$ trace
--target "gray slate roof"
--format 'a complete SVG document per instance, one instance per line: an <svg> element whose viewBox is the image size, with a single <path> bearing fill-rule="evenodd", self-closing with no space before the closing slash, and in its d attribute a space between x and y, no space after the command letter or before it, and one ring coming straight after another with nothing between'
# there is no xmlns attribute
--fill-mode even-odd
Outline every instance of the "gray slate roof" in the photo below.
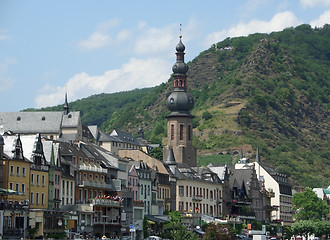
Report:
<svg viewBox="0 0 330 240"><path fill-rule="evenodd" d="M80 118L80 112L71 112L67 115L64 115L63 112L57 111L59 112L0 112L0 128L2 125L2 131L5 132L10 131L14 133L27 134L32 134L39 133L43 134L48 133L59 134L61 127L76 127Z"/></svg>

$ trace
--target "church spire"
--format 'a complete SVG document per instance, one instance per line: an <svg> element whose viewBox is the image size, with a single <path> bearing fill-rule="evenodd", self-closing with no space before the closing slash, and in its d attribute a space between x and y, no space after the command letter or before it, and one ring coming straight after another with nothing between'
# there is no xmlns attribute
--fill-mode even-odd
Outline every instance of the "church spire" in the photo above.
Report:
<svg viewBox="0 0 330 240"><path fill-rule="evenodd" d="M64 115L68 115L69 111L69 107L67 99L67 93L66 91L65 96L64 111Z"/></svg>
<svg viewBox="0 0 330 240"><path fill-rule="evenodd" d="M183 35L180 34L179 38L179 42L176 47L176 63L172 66L173 76L174 89L172 93L167 99L167 108L171 111L171 115L192 115L188 112L193 108L194 104L193 98L191 96L187 91L187 77L188 65L184 62L184 58L185 52L184 54L185 47L181 40Z"/></svg>

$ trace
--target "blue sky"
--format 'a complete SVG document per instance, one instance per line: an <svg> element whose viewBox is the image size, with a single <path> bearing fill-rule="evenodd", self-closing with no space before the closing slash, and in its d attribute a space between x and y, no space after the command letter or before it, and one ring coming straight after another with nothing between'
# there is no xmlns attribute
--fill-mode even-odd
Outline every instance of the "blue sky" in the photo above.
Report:
<svg viewBox="0 0 330 240"><path fill-rule="evenodd" d="M96 94L122 91L154 86L167 81L171 73L171 67L175 61L175 49L180 31L180 22L182 26L182 39L186 47L186 62L193 60L200 52L209 48L212 44L223 40L228 37L244 36L257 32L268 33L304 23L310 24L314 27L321 27L326 23L330 23L330 0L246 0L224 1L220 0L160 1L117 1L55 0L51 1L37 0L0 0L0 92L2 99L0 111L5 112L19 111L28 108L37 108L57 105L63 103L65 92L67 88L69 102Z"/></svg>

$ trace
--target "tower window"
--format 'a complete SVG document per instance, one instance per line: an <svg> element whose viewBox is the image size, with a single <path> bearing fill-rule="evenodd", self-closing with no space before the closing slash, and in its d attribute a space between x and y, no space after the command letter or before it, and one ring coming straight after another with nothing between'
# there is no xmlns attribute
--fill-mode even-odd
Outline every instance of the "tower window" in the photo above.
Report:
<svg viewBox="0 0 330 240"><path fill-rule="evenodd" d="M174 102L174 98L170 98L170 103L173 104Z"/></svg>
<svg viewBox="0 0 330 240"><path fill-rule="evenodd" d="M171 134L170 138L171 136L171 141L175 140L174 139L174 124L171 124Z"/></svg>
<svg viewBox="0 0 330 240"><path fill-rule="evenodd" d="M183 140L183 124L180 124L180 140Z"/></svg>
<svg viewBox="0 0 330 240"><path fill-rule="evenodd" d="M188 141L191 141L191 125L189 125L188 128Z"/></svg>

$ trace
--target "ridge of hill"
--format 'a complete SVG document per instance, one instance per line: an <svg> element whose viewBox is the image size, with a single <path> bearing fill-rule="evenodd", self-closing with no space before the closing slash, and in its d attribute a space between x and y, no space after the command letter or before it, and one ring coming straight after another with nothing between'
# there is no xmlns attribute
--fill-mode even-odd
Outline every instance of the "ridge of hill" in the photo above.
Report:
<svg viewBox="0 0 330 240"><path fill-rule="evenodd" d="M194 120L194 144L197 148L199 155L216 155L220 152L235 153L232 157L236 161L235 155L244 146L249 146L244 153L253 158L257 147L260 149L261 160L272 166L280 172L288 175L295 185L315 187L329 185L330 174L329 124L330 36L330 25L314 29L305 24L294 28L288 28L282 31L269 34L253 34L247 37L228 38L212 46L189 63L188 80L188 88L195 101L195 106L191 113L196 116ZM166 97L173 90L171 77L168 82L152 88L140 89L120 93L96 95L70 103L70 109L81 111L83 125L99 125L104 131L109 132L116 128L135 134L140 126L144 128L146 138L154 142L166 144L166 116L169 112L166 108ZM63 110L62 105L41 110Z"/></svg>

